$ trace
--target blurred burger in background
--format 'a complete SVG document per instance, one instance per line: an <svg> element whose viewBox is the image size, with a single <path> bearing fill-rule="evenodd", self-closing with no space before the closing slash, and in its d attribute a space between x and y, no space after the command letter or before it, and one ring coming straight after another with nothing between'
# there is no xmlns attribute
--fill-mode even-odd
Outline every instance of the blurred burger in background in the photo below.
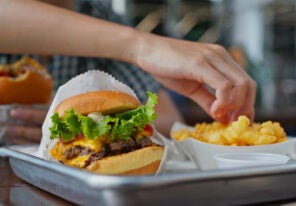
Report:
<svg viewBox="0 0 296 206"><path fill-rule="evenodd" d="M28 57L25 57L20 60L14 63L5 65L0 65L0 104L38 104L43 104L48 103L51 99L53 86L53 82L52 78L47 71L41 64L34 60Z"/></svg>
<svg viewBox="0 0 296 206"><path fill-rule="evenodd" d="M41 127L51 100L53 91L53 80L46 68L37 61L29 57L25 57L11 64L0 65L0 144L13 144L36 143L40 141L41 135Z"/></svg>

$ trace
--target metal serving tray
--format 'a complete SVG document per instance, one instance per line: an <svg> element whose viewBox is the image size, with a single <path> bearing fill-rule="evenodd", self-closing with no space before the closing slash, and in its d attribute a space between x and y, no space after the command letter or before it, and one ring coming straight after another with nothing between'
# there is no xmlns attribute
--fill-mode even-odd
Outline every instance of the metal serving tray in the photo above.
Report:
<svg viewBox="0 0 296 206"><path fill-rule="evenodd" d="M175 164L176 170L173 169L172 164L166 173L158 176L138 176L140 177L122 176L98 175L50 161L35 157L31 154L36 150L38 146L34 145L32 146L13 146L0 148L0 154L8 157L13 170L16 175L33 185L76 204L85 205L105 205L109 206L126 205L151 205L155 206L172 205L245 205L266 203L274 201L296 198L296 163L292 161L286 165L229 170L225 170L199 171L186 168L182 162ZM179 169L184 167L184 171Z"/></svg>

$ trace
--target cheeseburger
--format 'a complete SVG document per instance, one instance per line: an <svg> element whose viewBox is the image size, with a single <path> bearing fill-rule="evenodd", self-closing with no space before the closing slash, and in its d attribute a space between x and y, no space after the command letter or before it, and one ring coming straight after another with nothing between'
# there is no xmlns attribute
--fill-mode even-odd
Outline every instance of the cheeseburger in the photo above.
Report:
<svg viewBox="0 0 296 206"><path fill-rule="evenodd" d="M20 60L12 64L0 65L0 104L10 104L14 103L25 104L48 103L51 99L52 92L53 86L53 81L51 77L45 68L35 60L28 57L25 57Z"/></svg>
<svg viewBox="0 0 296 206"><path fill-rule="evenodd" d="M157 102L157 95L147 91L148 99L145 105L141 105L136 98L123 92L105 90L107 91L97 91L85 93L70 97L62 102L56 107L55 112L51 117L52 121L52 126L50 127L51 139L57 139L50 153L53 158L67 165L85 169L92 172L104 174L138 175L155 174L158 168L164 152L163 146L157 145L150 139L153 131L151 124L153 120L157 118L154 108Z"/></svg>

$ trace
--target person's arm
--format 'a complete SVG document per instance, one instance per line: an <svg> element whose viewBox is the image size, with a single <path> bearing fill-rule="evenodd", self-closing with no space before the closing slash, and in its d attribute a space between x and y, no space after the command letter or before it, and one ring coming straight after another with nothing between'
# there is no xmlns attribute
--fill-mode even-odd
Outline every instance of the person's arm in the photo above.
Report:
<svg viewBox="0 0 296 206"><path fill-rule="evenodd" d="M120 60L134 64L153 75L165 86L194 100L211 116L222 123L226 123L242 114L254 119L254 105L256 89L256 84L247 74L231 57L222 46L210 44L203 44L163 37L138 31L131 28L100 20L33 0L0 0L0 23L1 27L0 40L0 52L7 53L19 53L52 54L83 56L103 57ZM205 85L210 86L216 93L210 92Z"/></svg>
<svg viewBox="0 0 296 206"><path fill-rule="evenodd" d="M0 37L0 53L16 53L14 54L24 53L49 55L53 54L62 55L93 57L103 57L128 61L127 52L129 47L131 47L137 32L131 28L108 22L87 16L82 14L45 3L34 0L0 0L0 26L1 30Z"/></svg>

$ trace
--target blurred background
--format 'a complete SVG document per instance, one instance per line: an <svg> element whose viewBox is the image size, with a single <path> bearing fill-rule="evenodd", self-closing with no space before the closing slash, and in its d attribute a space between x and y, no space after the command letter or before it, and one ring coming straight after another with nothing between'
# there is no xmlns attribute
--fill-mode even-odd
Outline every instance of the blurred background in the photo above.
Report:
<svg viewBox="0 0 296 206"><path fill-rule="evenodd" d="M296 22L296 0L113 0L112 5L115 11L120 14L125 16L130 23L139 29L158 34L193 41L215 43L223 45L257 82L258 86L258 90L256 102L256 117L255 121L264 121L268 120L279 121L286 130L289 135L296 135ZM206 114L192 101L172 92L172 94L179 108L182 112L188 124L193 125L198 122L203 121L212 121L212 119Z"/></svg>

